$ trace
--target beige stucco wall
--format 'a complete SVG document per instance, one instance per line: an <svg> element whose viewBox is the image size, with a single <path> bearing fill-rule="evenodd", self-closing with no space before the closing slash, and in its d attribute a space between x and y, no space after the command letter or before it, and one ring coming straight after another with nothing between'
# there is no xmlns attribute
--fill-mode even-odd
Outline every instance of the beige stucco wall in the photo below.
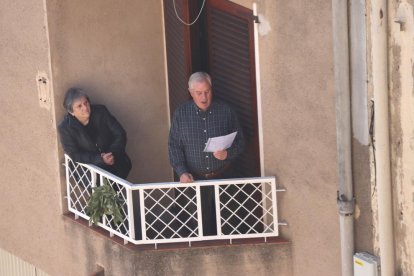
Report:
<svg viewBox="0 0 414 276"><path fill-rule="evenodd" d="M166 144L168 124L165 82L161 1L47 1L47 27L43 2L32 0L16 2L7 0L7 10L1 18L0 57L7 66L0 69L7 78L2 88L0 113L5 119L1 126L9 131L1 131L1 179L8 179L2 185L6 192L0 194L0 206L5 214L0 224L1 234L8 239L0 239L0 247L19 256L53 275L85 275L93 271L97 263L102 264L113 275L122 275L137 268L137 257L124 248L63 217L61 171L62 152L57 141L56 125L64 113L61 104L64 91L71 85L86 85L93 88L91 95L92 101L106 104L127 130L129 138L127 149L135 164L129 180L136 182L170 180L171 174L167 160ZM269 248L246 248L233 251L213 249L203 250L187 257L199 256L215 272L217 260L230 271L232 266L253 271L261 266L276 264L273 268L282 275L339 275L339 232L336 205L336 148L330 1L284 1L262 0L257 2L263 23L260 38L264 162L266 175L276 175L279 186L287 188L287 192L279 195L280 218L287 220L289 226L282 228L282 235L290 239L292 244L268 253ZM53 81L52 99L56 102L49 110L38 105L35 77L38 70L46 71ZM249 251L263 252L272 257L253 264L250 259L260 260L260 254L247 255ZM170 252L165 262L174 265L176 252ZM46 26L50 31L50 50L47 42L48 34ZM249 7L251 2L244 0L242 4ZM229 255L234 262L224 262Z"/></svg>
<svg viewBox="0 0 414 276"><path fill-rule="evenodd" d="M286 188L287 192L279 195L280 218L287 220L289 226L281 228L282 235L292 240L294 275L340 275L340 257L339 222L336 204L337 178L336 150L335 107L333 80L333 65L331 1L283 1L261 0L255 1L233 0L237 3L250 8L256 1L260 22L259 29L260 63L262 94L263 138L265 175L277 175L278 185Z"/></svg>
<svg viewBox="0 0 414 276"><path fill-rule="evenodd" d="M57 137L56 126L63 114L61 103L64 91L71 85L82 84L95 88L91 94L93 101L106 104L127 130L129 137L128 150L135 164L130 180L140 182L149 181L170 180L171 172L167 162L166 141L168 132L161 5L159 1L146 2L145 7L135 1L124 2L112 1L47 1L47 10L44 1L27 0L21 1L4 1L0 19L0 59L3 65L0 69L4 78L0 90L0 112L2 119L0 137L1 166L0 173L2 192L0 198L2 217L0 224L0 247L16 255L53 275L87 275L95 269L95 261L108 266L104 251L98 248L112 243L106 239L97 238L88 230L82 235L72 235L77 225L61 216L64 209L64 188L61 176L62 153ZM47 103L39 104L36 76L39 71L45 72L49 78L50 98ZM121 256L117 256L117 250L122 252L122 246L118 246L110 261L123 263ZM98 252L88 257L96 246ZM48 28L50 28L50 48L48 42ZM78 242L83 244L79 247L72 246ZM92 242L94 246L87 247Z"/></svg>
<svg viewBox="0 0 414 276"><path fill-rule="evenodd" d="M128 136L127 151L133 161L133 168L128 179L134 183L156 182L170 180L172 174L166 154L167 150L168 124L166 85L165 81L162 13L160 1L52 1L47 1L50 31L54 88L57 105L57 118L61 119L64 111L61 104L65 92L69 87L78 85L92 89L90 93L92 102L105 104L126 129Z"/></svg>
<svg viewBox="0 0 414 276"><path fill-rule="evenodd" d="M41 268L49 266L50 260L55 260L59 264L59 258L67 256L63 254L56 256L63 246L59 239L64 235L62 222L60 184L58 175L59 169L55 126L56 122L53 113L53 103L49 102L41 107L39 101L36 85L36 76L38 71L43 71L50 77L49 50L45 17L43 2L34 0L14 1L4 0L2 4L2 9L0 19L0 59L2 63L0 70L3 80L0 86L0 115L2 119L0 135L0 151L1 155L0 168L1 189L0 198L1 217L0 224L0 247Z"/></svg>

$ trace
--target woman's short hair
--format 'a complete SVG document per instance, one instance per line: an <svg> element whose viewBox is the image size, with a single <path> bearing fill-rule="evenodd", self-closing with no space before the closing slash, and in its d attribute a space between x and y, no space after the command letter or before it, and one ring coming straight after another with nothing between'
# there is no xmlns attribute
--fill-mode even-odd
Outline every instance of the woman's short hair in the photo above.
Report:
<svg viewBox="0 0 414 276"><path fill-rule="evenodd" d="M211 88L212 84L211 78L209 74L204 72L194 72L190 77L188 83L188 87L191 91L193 83L200 83L205 81L206 82L210 85Z"/></svg>
<svg viewBox="0 0 414 276"><path fill-rule="evenodd" d="M69 112L73 112L73 103L77 100L83 97L84 97L90 102L89 96L87 95L85 91L80 88L75 87L71 87L73 88L68 89L65 95L63 103L64 108Z"/></svg>

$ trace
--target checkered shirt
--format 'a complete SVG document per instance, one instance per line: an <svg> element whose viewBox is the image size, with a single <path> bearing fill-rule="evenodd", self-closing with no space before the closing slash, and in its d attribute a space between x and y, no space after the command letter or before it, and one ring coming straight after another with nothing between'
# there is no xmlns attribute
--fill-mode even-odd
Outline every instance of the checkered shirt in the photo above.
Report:
<svg viewBox="0 0 414 276"><path fill-rule="evenodd" d="M213 101L208 110L204 112L198 108L193 101L188 101L177 108L174 113L171 127L169 135L169 157L172 167L179 176L185 172L201 174L207 174L221 169L238 156L243 150L245 145L243 133L235 113L227 104L217 101ZM223 161L216 159L213 155L213 153L203 152L206 143L209 138L226 135L236 131L238 132L234 141L231 147L227 149L228 155L227 159Z"/></svg>

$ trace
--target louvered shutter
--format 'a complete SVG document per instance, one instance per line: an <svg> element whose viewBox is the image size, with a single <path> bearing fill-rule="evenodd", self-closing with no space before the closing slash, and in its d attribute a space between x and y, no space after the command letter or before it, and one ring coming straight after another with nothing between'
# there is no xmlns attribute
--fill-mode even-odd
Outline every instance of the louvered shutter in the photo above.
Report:
<svg viewBox="0 0 414 276"><path fill-rule="evenodd" d="M252 11L236 4L224 0L209 0L207 7L208 44L209 58L209 71L212 77L213 83L214 98L222 100L230 104L236 110L246 138L246 150L236 163L235 166L240 176L249 177L256 176L260 176L260 164L258 134L257 107L255 69L253 31L253 16Z"/></svg>
<svg viewBox="0 0 414 276"><path fill-rule="evenodd" d="M177 17L174 9L173 0L164 0L165 35L166 39L167 64L168 76L169 98L170 114L172 115L177 107L179 105L189 98L187 81L191 73L191 53L190 32L189 27L181 23ZM188 0L175 0L175 4L179 17L185 22L189 22L189 15Z"/></svg>

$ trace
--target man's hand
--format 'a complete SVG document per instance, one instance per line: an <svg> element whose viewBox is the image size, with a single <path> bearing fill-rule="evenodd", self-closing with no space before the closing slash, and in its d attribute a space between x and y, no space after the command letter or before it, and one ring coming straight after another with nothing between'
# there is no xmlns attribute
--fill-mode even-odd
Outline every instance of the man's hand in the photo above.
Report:
<svg viewBox="0 0 414 276"><path fill-rule="evenodd" d="M227 150L219 150L221 151L217 151L213 153L214 157L219 160L226 160L228 154Z"/></svg>
<svg viewBox="0 0 414 276"><path fill-rule="evenodd" d="M113 152L108 152L110 153L101 153L101 156L103 160L106 165L114 165L115 159L114 161L114 157L112 153Z"/></svg>
<svg viewBox="0 0 414 276"><path fill-rule="evenodd" d="M183 183L190 183L194 181L193 176L189 173L183 173L180 177L180 182Z"/></svg>

